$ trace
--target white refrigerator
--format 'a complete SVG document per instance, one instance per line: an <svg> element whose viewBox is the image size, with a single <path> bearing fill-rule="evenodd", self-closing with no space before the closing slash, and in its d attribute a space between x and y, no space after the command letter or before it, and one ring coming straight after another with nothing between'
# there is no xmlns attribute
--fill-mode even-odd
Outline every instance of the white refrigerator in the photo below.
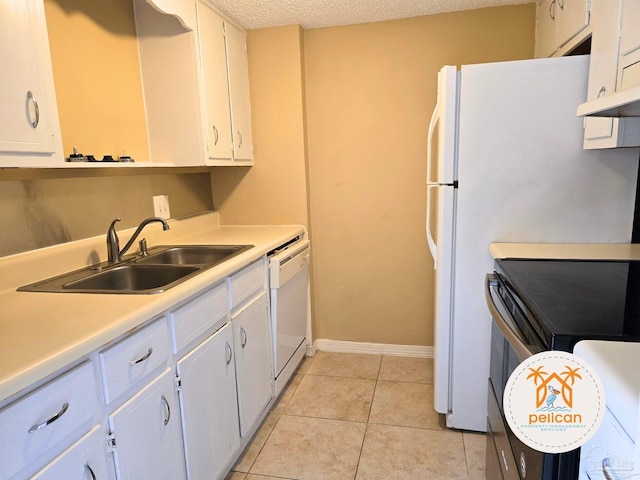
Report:
<svg viewBox="0 0 640 480"><path fill-rule="evenodd" d="M638 149L582 150L583 122L576 115L576 107L586 99L589 56L583 56L462 66L460 71L447 65L439 72L437 104L429 126L427 173L427 239L436 270L435 306L434 409L446 415L447 427L479 431L486 431L491 317L484 302L484 276L493 270L493 260L488 250L491 242L565 243L628 243L631 238L639 153Z"/></svg>

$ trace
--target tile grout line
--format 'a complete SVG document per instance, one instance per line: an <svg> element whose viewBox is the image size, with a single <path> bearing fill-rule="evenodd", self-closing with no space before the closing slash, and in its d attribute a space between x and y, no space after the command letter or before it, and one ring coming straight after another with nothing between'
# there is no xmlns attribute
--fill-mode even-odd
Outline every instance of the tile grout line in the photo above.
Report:
<svg viewBox="0 0 640 480"><path fill-rule="evenodd" d="M374 400L380 374L383 356L381 354L376 376L374 388L371 399L371 402L365 425L365 430L364 432L356 466L354 480L358 479L357 478L359 469L367 433L370 423L369 423Z"/></svg>

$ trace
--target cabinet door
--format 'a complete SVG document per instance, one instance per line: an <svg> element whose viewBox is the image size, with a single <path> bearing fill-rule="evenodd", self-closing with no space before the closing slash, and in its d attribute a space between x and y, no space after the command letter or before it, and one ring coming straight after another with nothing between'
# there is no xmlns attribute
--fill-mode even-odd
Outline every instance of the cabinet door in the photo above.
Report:
<svg viewBox="0 0 640 480"><path fill-rule="evenodd" d="M231 122L230 113L224 26L224 21L218 14L204 4L197 2L198 30L202 69L205 110L207 147L209 159L221 159L231 160L232 156Z"/></svg>
<svg viewBox="0 0 640 480"><path fill-rule="evenodd" d="M592 37L587 96L587 100L593 100L599 97L613 94L616 90L617 76L617 65L619 42L618 34L620 26L621 17L620 0L592 0ZM640 118L635 118L584 117L584 139L583 148L588 149L593 149L637 146L640 142L639 136Z"/></svg>
<svg viewBox="0 0 640 480"><path fill-rule="evenodd" d="M188 479L195 480L208 478L213 480L220 477L225 467L239 448L240 444L235 368L233 360L233 339L231 325L226 325L176 363L181 383L180 402Z"/></svg>
<svg viewBox="0 0 640 480"><path fill-rule="evenodd" d="M104 448L105 436L100 425L95 427L86 435L64 452L46 467L35 475L31 480L42 480L107 479L107 474L106 453Z"/></svg>
<svg viewBox="0 0 640 480"><path fill-rule="evenodd" d="M557 0L544 0L537 5L536 26L535 49L535 58L542 58L550 57L556 50L557 43L556 40L556 28Z"/></svg>
<svg viewBox="0 0 640 480"><path fill-rule="evenodd" d="M253 156L250 97L247 54L246 47L246 34L228 22L225 23L227 47L227 61L229 76L229 87L231 106L231 115L233 131L233 146L234 160L252 160Z"/></svg>
<svg viewBox="0 0 640 480"><path fill-rule="evenodd" d="M266 294L262 292L237 313L232 319L236 363L241 432L243 438L255 423L262 412L272 398L272 363L270 333Z"/></svg>
<svg viewBox="0 0 640 480"><path fill-rule="evenodd" d="M113 452L117 476L118 480L179 480L185 478L179 422L173 372L169 368L109 416L109 424L115 444Z"/></svg>
<svg viewBox="0 0 640 480"><path fill-rule="evenodd" d="M619 4L618 0L609 4L610 0L593 0L593 31L587 95L587 99L590 100L614 93L616 84L616 68L618 43L617 34L619 23ZM615 136L618 128L617 119L601 117L586 117L584 121L585 128L584 135L584 148L602 148L602 143L609 145L609 139Z"/></svg>
<svg viewBox="0 0 640 480"><path fill-rule="evenodd" d="M562 46L588 26L589 22L588 0L557 0L557 28L556 35L558 48Z"/></svg>
<svg viewBox="0 0 640 480"><path fill-rule="evenodd" d="M51 164L55 160L61 163L63 159L59 131L52 71L44 12L42 0L13 0L0 2L0 61L3 65L3 73L0 77L0 104L2 108L0 119L0 165L27 166ZM20 153L20 157L12 157L10 153Z"/></svg>
<svg viewBox="0 0 640 480"><path fill-rule="evenodd" d="M618 77L618 82L617 89L622 90L640 85L640 2L636 0L622 0L622 13L621 20Z"/></svg>

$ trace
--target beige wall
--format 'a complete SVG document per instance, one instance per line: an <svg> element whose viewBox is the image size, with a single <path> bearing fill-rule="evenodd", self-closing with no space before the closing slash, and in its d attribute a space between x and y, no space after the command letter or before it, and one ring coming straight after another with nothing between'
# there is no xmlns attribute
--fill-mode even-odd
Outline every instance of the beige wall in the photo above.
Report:
<svg viewBox="0 0 640 480"><path fill-rule="evenodd" d="M304 223L310 228L312 243L312 272L314 337L326 339L413 345L433 345L433 266L429 257L424 233L426 132L429 118L435 103L437 70L443 65L532 58L534 45L535 4L529 4L377 23L304 31L301 44L298 26L249 31L248 44L255 164L251 169L216 169L213 176L214 203L225 223ZM306 197L310 203L308 216L303 204ZM306 157L308 187L303 170Z"/></svg>
<svg viewBox="0 0 640 480"><path fill-rule="evenodd" d="M252 123L255 163L252 168L234 167L216 168L212 176L215 209L220 212L222 222L228 224L302 224L308 227L304 97L302 38L302 30L297 25L248 32L247 38L252 114Z"/></svg>
<svg viewBox="0 0 640 480"><path fill-rule="evenodd" d="M433 265L428 253L425 235L425 172L426 134L430 115L435 104L437 71L443 66L533 57L535 17L535 4L525 6L496 8L378 23L306 31L304 38L310 212L313 250L314 316L316 337L337 340L414 345L433 345Z"/></svg>
<svg viewBox="0 0 640 480"><path fill-rule="evenodd" d="M68 156L76 145L81 153L92 154L100 159L107 153L117 158L125 152L137 161L148 161L148 146L132 0L44 0L50 43L64 154Z"/></svg>

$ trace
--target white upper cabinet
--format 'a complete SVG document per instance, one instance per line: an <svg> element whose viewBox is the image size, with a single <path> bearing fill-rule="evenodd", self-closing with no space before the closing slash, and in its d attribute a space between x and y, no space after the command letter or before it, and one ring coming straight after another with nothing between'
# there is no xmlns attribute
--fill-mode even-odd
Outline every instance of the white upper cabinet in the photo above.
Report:
<svg viewBox="0 0 640 480"><path fill-rule="evenodd" d="M592 36L587 101L605 97L615 93L618 80L618 53L620 44L621 2L617 0L592 0ZM640 145L640 119L636 118L621 119L606 117L585 117L584 122L584 149L594 149L636 146Z"/></svg>
<svg viewBox="0 0 640 480"><path fill-rule="evenodd" d="M589 36L590 32L589 26L590 20L590 6L591 0L543 0L537 5L536 24L535 57L540 58L549 57L555 55L563 55L571 50Z"/></svg>
<svg viewBox="0 0 640 480"><path fill-rule="evenodd" d="M617 77L617 89L618 91L634 87L640 85L640 2L637 0L622 0L621 5L622 16L621 16L619 53Z"/></svg>
<svg viewBox="0 0 640 480"><path fill-rule="evenodd" d="M243 32L224 19L206 3L196 0L180 2L173 0L135 0L134 4L148 131L151 161L179 165L252 165L250 107L245 36Z"/></svg>
<svg viewBox="0 0 640 480"><path fill-rule="evenodd" d="M211 160L231 160L233 151L232 142L232 133L227 68L226 69L227 59L225 43L225 27L224 20L211 9L199 2L197 4L198 34L202 66L202 75L205 110L207 148L207 164Z"/></svg>
<svg viewBox="0 0 640 480"><path fill-rule="evenodd" d="M231 116L233 128L233 149L234 159L248 161L252 160L253 156L250 97L247 53L246 46L246 36L245 32L226 22L227 58L229 89L231 100Z"/></svg>
<svg viewBox="0 0 640 480"><path fill-rule="evenodd" d="M13 0L0 2L0 62L3 66L4 73L0 77L0 104L2 108L0 119L0 166L53 166L64 163L60 133L46 23L42 0Z"/></svg>
<svg viewBox="0 0 640 480"><path fill-rule="evenodd" d="M592 0L592 7L593 17L592 22L593 32L591 42L591 61L589 65L589 84L587 88L587 100L592 100L610 95L616 91L619 36L620 18L620 2L609 0ZM640 145L640 120L636 118L622 119L606 117L585 117L584 122L584 149L626 147Z"/></svg>

